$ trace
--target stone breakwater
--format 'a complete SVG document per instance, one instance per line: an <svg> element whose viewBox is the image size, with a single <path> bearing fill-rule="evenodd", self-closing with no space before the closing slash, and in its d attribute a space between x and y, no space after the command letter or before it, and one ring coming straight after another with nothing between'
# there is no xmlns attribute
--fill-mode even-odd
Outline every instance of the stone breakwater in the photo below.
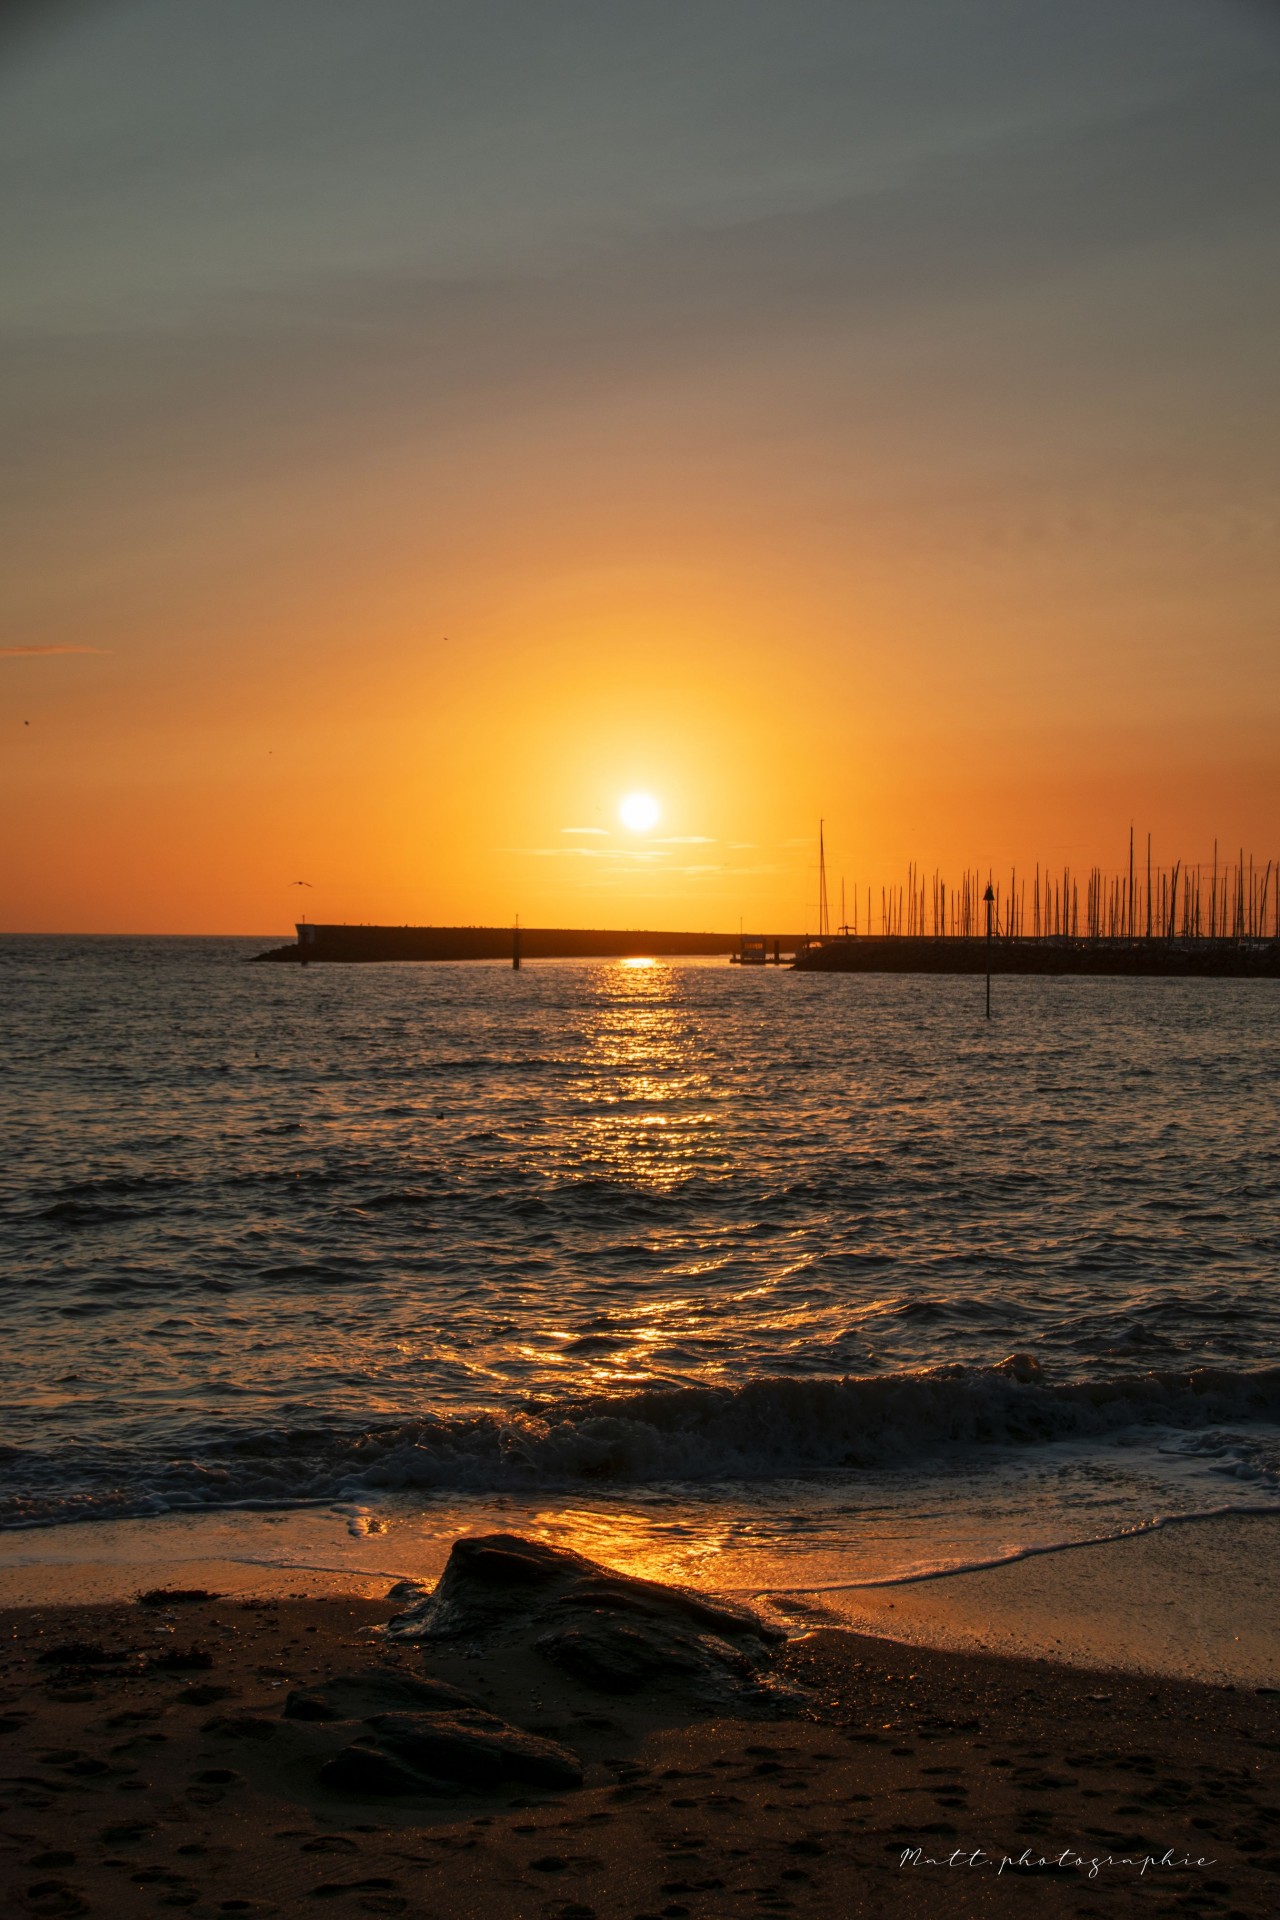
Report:
<svg viewBox="0 0 1280 1920"><path fill-rule="evenodd" d="M1145 939L1126 940L1018 937L995 937L989 944L983 937L887 935L828 939L797 954L794 966L798 971L960 975L985 974L1047 976L1280 978L1280 941L1183 940Z"/></svg>

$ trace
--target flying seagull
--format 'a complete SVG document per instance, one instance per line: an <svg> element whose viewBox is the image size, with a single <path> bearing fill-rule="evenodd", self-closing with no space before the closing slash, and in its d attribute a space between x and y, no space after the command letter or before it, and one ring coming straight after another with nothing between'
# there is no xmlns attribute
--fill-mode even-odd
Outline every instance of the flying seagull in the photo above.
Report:
<svg viewBox="0 0 1280 1920"><path fill-rule="evenodd" d="M295 886L312 888L312 883L302 880L296 880L289 884Z"/></svg>

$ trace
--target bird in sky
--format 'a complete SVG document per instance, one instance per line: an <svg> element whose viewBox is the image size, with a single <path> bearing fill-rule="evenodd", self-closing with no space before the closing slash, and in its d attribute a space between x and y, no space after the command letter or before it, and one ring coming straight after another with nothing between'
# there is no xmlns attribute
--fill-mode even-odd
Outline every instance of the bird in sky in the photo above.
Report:
<svg viewBox="0 0 1280 1920"><path fill-rule="evenodd" d="M312 887L312 883L300 879L292 882L291 885L299 887Z"/></svg>

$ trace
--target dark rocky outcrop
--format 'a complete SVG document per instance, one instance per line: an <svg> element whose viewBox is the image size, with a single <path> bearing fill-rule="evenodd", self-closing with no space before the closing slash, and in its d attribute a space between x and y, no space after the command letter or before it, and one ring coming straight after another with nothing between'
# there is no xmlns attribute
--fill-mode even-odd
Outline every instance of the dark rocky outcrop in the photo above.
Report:
<svg viewBox="0 0 1280 1920"><path fill-rule="evenodd" d="M673 1632L660 1621L630 1622L607 1618L587 1621L541 1636L533 1645L546 1659L594 1690L617 1694L634 1694L673 1679L704 1679L710 1670L745 1681L753 1680L760 1662L719 1636Z"/></svg>
<svg viewBox="0 0 1280 1920"><path fill-rule="evenodd" d="M489 1705L447 1682L386 1663L344 1673L288 1694L283 1719L315 1724L306 1737L323 1743L329 1725L346 1726L344 1745L324 1758L318 1773L325 1787L356 1797L486 1795L512 1788L567 1789L583 1784L583 1761L560 1741L563 1725L600 1726L600 1715L580 1693L641 1696L658 1719L711 1710L775 1712L793 1707L795 1698L772 1674L773 1658L786 1630L741 1602L617 1573L574 1552L517 1536L500 1534L459 1539L434 1590L410 1589L414 1603L387 1623L387 1638L400 1646L434 1647L448 1669L466 1666ZM536 1733L512 1724L492 1708L506 1698L542 1715L552 1667L564 1678L550 1687L552 1715Z"/></svg>
<svg viewBox="0 0 1280 1920"><path fill-rule="evenodd" d="M496 1716L470 1708L451 1712L378 1714L369 1723L370 1731L323 1763L319 1779L330 1788L359 1796L435 1796L461 1793L490 1793L512 1783L562 1789L582 1785L582 1763L570 1749L511 1725Z"/></svg>
<svg viewBox="0 0 1280 1920"><path fill-rule="evenodd" d="M752 1606L615 1572L569 1550L510 1534L459 1539L434 1592L388 1624L393 1638L425 1641L526 1642L532 1651L590 1689L615 1695L675 1689L709 1704L742 1703L769 1693L771 1655L785 1633Z"/></svg>
<svg viewBox="0 0 1280 1920"><path fill-rule="evenodd" d="M377 1716L372 1723L380 1743L399 1760L432 1777L486 1790L512 1779L533 1785L563 1788L582 1784L582 1767L578 1757L568 1749L548 1739L525 1732L488 1713L475 1711L452 1714L389 1714Z"/></svg>
<svg viewBox="0 0 1280 1920"><path fill-rule="evenodd" d="M357 1742L348 1746L330 1759L320 1768L321 1782L333 1790L359 1797L400 1797L448 1791L444 1782L427 1782L420 1773L369 1743Z"/></svg>
<svg viewBox="0 0 1280 1920"><path fill-rule="evenodd" d="M480 1707L463 1691L431 1677L418 1678L390 1667L371 1667L338 1676L288 1695L283 1718L322 1723L363 1721L365 1732L321 1765L320 1780L332 1789L366 1797L488 1793L511 1783L559 1788L580 1786L584 1774L578 1756L567 1748L515 1726Z"/></svg>
<svg viewBox="0 0 1280 1920"><path fill-rule="evenodd" d="M284 1717L317 1722L363 1719L381 1712L424 1712L472 1708L477 1704L470 1696L440 1680L427 1677L419 1679L391 1668L372 1667L333 1677L313 1687L291 1691L285 1700Z"/></svg>

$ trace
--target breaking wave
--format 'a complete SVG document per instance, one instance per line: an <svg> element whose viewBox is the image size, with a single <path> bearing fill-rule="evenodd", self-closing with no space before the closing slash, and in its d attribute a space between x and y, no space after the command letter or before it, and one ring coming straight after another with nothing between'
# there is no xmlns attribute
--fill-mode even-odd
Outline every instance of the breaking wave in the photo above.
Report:
<svg viewBox="0 0 1280 1920"><path fill-rule="evenodd" d="M229 1437L190 1439L187 1450L162 1457L119 1449L83 1450L73 1476L65 1455L44 1459L24 1448L0 1450L0 1526L7 1529L188 1510L325 1504L399 1491L441 1493L752 1480L927 1462L955 1449L1028 1448L1061 1441L1171 1435L1179 1452L1224 1460L1217 1468L1280 1500L1280 1460L1271 1449L1222 1430L1280 1419L1280 1369L1129 1373L1082 1381L1052 1382L1030 1356L1016 1355L992 1368L954 1365L874 1377L758 1378L736 1386L686 1385L528 1402L514 1409L466 1414L432 1414L360 1428L335 1424L260 1429Z"/></svg>

